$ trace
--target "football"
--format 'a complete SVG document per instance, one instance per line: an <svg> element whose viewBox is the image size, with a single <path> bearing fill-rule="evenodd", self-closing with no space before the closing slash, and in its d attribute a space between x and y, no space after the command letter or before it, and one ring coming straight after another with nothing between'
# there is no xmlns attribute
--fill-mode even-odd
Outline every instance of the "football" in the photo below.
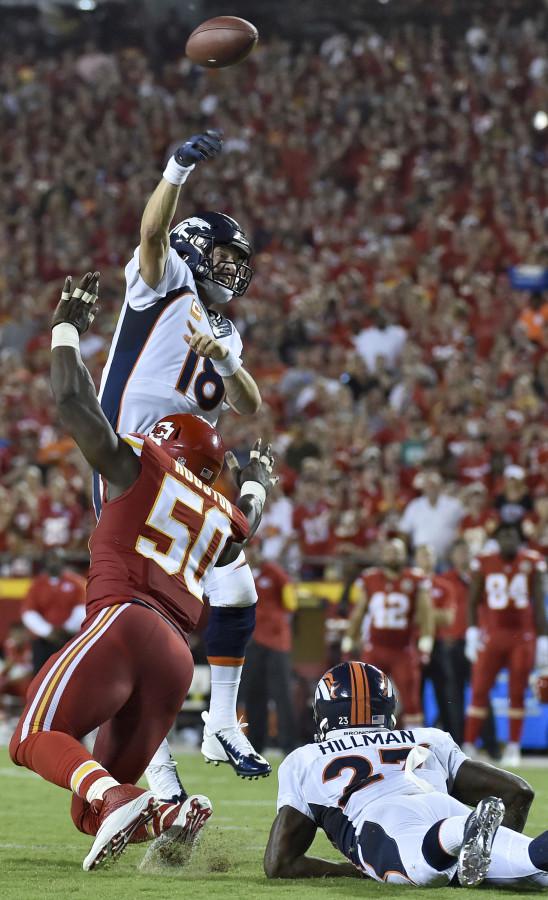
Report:
<svg viewBox="0 0 548 900"><path fill-rule="evenodd" d="M192 32L187 41L185 51L187 56L191 61L204 67L213 68L222 68L236 64L248 56L255 46L258 40L258 32L256 27L247 20L232 16L220 16L205 21Z"/></svg>

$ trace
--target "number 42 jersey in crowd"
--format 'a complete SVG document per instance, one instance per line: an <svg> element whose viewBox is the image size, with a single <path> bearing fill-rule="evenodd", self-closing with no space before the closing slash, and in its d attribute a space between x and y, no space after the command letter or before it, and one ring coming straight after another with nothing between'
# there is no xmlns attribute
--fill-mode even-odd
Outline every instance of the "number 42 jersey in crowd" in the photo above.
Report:
<svg viewBox="0 0 548 900"><path fill-rule="evenodd" d="M240 358L242 351L242 341L234 325L221 315L207 310L199 299L192 272L172 247L169 250L162 279L155 289L144 283L139 270L139 247L125 268L126 294L102 377L99 394L100 403L112 427L119 433L147 433L157 421L168 414L185 413L201 416L215 426L222 409L225 392L222 378L216 371L211 360L199 357L189 348L184 339L185 335L190 336L189 321L196 330L213 335Z"/></svg>
<svg viewBox="0 0 548 900"><path fill-rule="evenodd" d="M148 437L129 435L124 437L141 459L141 471L135 482L120 496L104 502L100 518L90 541L91 562L87 591L87 613L91 615L121 599L141 603L154 609L185 635L194 629L202 613L203 581L212 569L228 541L242 542L249 533L248 521L241 511L170 456Z"/></svg>
<svg viewBox="0 0 548 900"><path fill-rule="evenodd" d="M461 765L467 758L449 735L437 729L420 727L393 731L386 730L344 729L331 732L325 740L299 748L288 755L279 768L278 810L287 805L301 812L326 832L332 843L356 865L360 862L354 857L357 839L365 825L375 821L375 807L379 802L385 807L390 804L390 797L417 794L432 791L447 794Z"/></svg>

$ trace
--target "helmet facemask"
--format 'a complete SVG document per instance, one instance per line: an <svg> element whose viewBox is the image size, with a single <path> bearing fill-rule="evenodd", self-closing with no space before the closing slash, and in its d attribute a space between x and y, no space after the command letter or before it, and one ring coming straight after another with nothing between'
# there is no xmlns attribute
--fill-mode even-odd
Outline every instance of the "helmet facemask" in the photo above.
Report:
<svg viewBox="0 0 548 900"><path fill-rule="evenodd" d="M245 235L234 221L218 214L203 214L209 218L226 219L217 226L212 226L209 221L198 216L180 223L171 233L171 244L187 262L193 273L197 284L203 288L209 301L215 303L227 303L234 295L242 297L249 285L254 272L248 264L251 254L251 246ZM230 255L224 253L222 258L214 251L224 249L233 251Z"/></svg>

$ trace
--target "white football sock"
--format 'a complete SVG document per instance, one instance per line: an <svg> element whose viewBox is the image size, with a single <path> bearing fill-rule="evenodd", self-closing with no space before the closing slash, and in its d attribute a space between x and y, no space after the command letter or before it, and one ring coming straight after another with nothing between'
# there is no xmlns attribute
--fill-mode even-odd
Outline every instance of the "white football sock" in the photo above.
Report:
<svg viewBox="0 0 548 900"><path fill-rule="evenodd" d="M208 730L217 731L226 728L236 727L237 723L237 699L243 666L233 666L211 665L211 694L209 712L209 720L207 724Z"/></svg>
<svg viewBox="0 0 548 900"><path fill-rule="evenodd" d="M453 816L444 820L441 825L439 831L439 840L442 847L448 854L458 856L462 845L465 825L469 816Z"/></svg>
<svg viewBox="0 0 548 900"><path fill-rule="evenodd" d="M149 787L155 795L161 799L169 800L174 796L179 795L181 791L181 786L177 774L177 764L171 754L167 739L164 739L157 750L145 771L145 774Z"/></svg>
<svg viewBox="0 0 548 900"><path fill-rule="evenodd" d="M119 786L119 782L112 778L106 776L99 779L93 783L86 793L86 801L91 804L95 800L102 800L105 792L111 788Z"/></svg>

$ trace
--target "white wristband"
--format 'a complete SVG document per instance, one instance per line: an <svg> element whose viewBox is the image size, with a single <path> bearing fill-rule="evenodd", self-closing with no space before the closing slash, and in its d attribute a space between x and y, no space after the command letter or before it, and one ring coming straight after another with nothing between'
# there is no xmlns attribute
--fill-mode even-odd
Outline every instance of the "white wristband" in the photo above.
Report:
<svg viewBox="0 0 548 900"><path fill-rule="evenodd" d="M240 496L249 495L255 496L260 502L263 507L266 500L266 490L262 485L254 481L247 481L242 484L240 492Z"/></svg>
<svg viewBox="0 0 548 900"><path fill-rule="evenodd" d="M352 653L354 646L354 642L352 638L348 635L344 635L341 641L341 652L347 654Z"/></svg>
<svg viewBox="0 0 548 900"><path fill-rule="evenodd" d="M51 335L51 349L58 347L71 347L77 350L81 349L80 348L79 334L76 327L70 323L59 323L53 327Z"/></svg>
<svg viewBox="0 0 548 900"><path fill-rule="evenodd" d="M419 652L428 655L432 653L434 642L434 638L430 635L423 635L419 637L418 646Z"/></svg>
<svg viewBox="0 0 548 900"><path fill-rule="evenodd" d="M236 373L242 365L242 361L234 352L230 351L222 360L212 360L216 372L223 377L229 377Z"/></svg>
<svg viewBox="0 0 548 900"><path fill-rule="evenodd" d="M182 166L176 162L174 156L171 156L163 173L163 178L173 185L178 186L182 185L186 181L190 174L194 169L194 164L187 167Z"/></svg>

